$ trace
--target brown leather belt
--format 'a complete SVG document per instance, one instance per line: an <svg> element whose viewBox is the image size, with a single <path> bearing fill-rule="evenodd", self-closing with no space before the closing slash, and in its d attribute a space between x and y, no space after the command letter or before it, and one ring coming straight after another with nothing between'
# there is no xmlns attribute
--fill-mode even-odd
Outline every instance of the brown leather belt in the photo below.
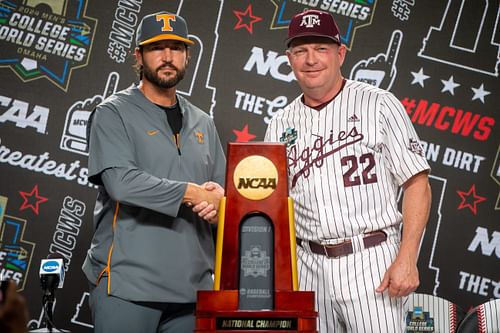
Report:
<svg viewBox="0 0 500 333"><path fill-rule="evenodd" d="M330 245L324 245L311 241L305 241L296 237L297 244L302 247L303 242L307 242L312 252L316 254L325 255L330 258L334 258L351 254L354 252L351 240L348 240L338 244ZM378 230L373 232L365 234L363 238L364 247L367 248L375 246L380 244L387 240L387 235L383 230Z"/></svg>

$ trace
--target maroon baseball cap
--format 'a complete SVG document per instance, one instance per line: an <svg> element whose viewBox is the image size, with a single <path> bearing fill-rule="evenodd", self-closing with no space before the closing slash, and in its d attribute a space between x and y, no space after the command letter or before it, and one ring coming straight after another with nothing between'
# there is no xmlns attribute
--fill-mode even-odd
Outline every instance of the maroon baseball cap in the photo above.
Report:
<svg viewBox="0 0 500 333"><path fill-rule="evenodd" d="M314 36L330 38L336 43L340 45L340 35L338 27L331 14L320 10L309 9L293 16L289 25L288 36L285 42L288 48L293 39L300 37L310 36Z"/></svg>

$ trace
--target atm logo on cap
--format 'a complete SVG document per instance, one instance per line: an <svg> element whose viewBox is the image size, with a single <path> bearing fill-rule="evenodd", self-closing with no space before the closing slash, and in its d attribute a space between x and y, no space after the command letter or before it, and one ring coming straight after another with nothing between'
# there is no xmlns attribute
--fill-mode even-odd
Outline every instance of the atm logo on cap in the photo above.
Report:
<svg viewBox="0 0 500 333"><path fill-rule="evenodd" d="M50 273L58 270L60 266L58 262L56 261L47 261L49 262L45 262L42 267L43 271Z"/></svg>
<svg viewBox="0 0 500 333"><path fill-rule="evenodd" d="M239 193L244 197L251 200L261 200L266 198L272 194L276 188L278 183L278 172L276 167L270 159L259 155L251 155L241 160L235 168L233 178L234 185Z"/></svg>
<svg viewBox="0 0 500 333"><path fill-rule="evenodd" d="M173 29L171 25L171 21L175 21L176 19L175 15L171 14L160 14L156 15L156 22L163 21L163 26L161 30L164 31L173 31Z"/></svg>
<svg viewBox="0 0 500 333"><path fill-rule="evenodd" d="M318 15L310 14L311 15L306 15L302 17L302 20L300 26L304 26L308 28L311 28L315 26L320 25L320 20Z"/></svg>

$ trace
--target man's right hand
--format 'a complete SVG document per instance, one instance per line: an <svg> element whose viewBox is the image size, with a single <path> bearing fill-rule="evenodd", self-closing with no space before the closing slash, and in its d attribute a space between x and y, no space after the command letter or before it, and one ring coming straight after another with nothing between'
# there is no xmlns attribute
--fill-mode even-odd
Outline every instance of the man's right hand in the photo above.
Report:
<svg viewBox="0 0 500 333"><path fill-rule="evenodd" d="M183 202L189 207L192 207L194 212L198 213L198 215L211 223L216 223L220 201L224 194L224 190L219 184L212 182L208 182L201 185L190 183L189 182L187 187Z"/></svg>
<svg viewBox="0 0 500 333"><path fill-rule="evenodd" d="M204 201L193 207L193 211L197 213L202 218L206 220L210 223L217 223L218 219L218 215L219 205L215 206ZM224 195L224 190L221 185L214 182L207 182L201 185L205 189L209 191L219 193L221 199Z"/></svg>

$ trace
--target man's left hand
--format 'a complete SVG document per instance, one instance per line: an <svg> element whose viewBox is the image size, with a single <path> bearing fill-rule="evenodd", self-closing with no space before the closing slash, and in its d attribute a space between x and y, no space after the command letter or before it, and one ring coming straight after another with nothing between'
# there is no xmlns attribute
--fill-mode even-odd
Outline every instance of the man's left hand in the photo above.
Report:
<svg viewBox="0 0 500 333"><path fill-rule="evenodd" d="M396 259L387 270L381 283L375 291L383 293L386 289L391 297L401 297L409 295L412 292L416 290L419 285L419 276L416 264L411 261L413 260L406 260L398 256Z"/></svg>

